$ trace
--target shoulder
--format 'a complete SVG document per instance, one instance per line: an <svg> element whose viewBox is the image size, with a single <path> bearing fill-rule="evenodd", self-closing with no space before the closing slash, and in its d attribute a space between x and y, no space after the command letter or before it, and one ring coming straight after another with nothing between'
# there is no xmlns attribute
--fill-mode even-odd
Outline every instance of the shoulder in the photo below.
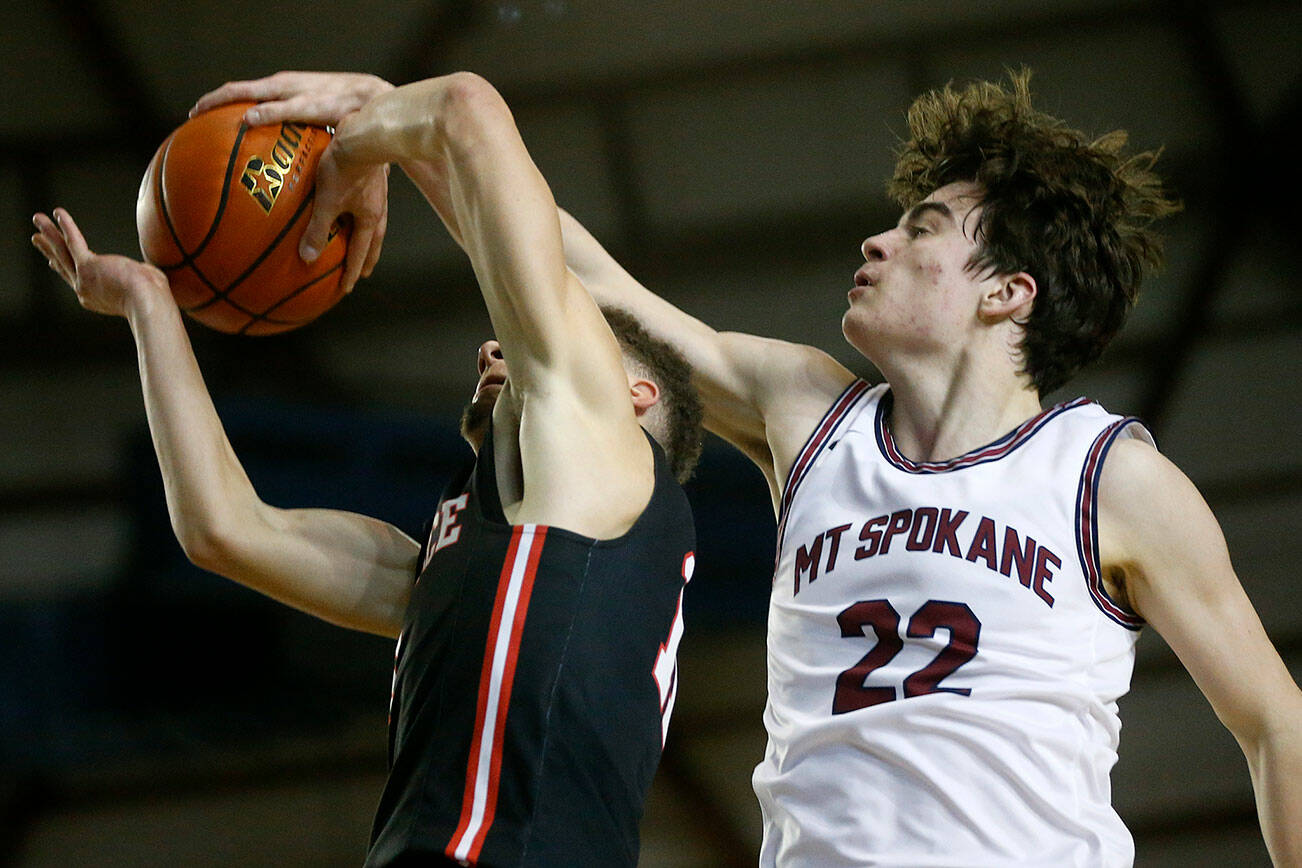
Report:
<svg viewBox="0 0 1302 868"><path fill-rule="evenodd" d="M861 379L827 354L813 348L801 347L790 368L774 376L763 409L767 444L773 461L772 494L776 502L782 495L794 464L824 421L835 417L846 420L854 411L854 407L870 389L870 384Z"/></svg>
<svg viewBox="0 0 1302 868"><path fill-rule="evenodd" d="M1119 438L1111 445L1101 469L1100 482L1100 509L1131 518L1137 518L1157 504L1171 504L1192 496L1201 499L1193 485L1179 468L1159 452L1149 440L1140 438Z"/></svg>
<svg viewBox="0 0 1302 868"><path fill-rule="evenodd" d="M1098 505L1101 560L1125 572L1134 581L1190 581L1210 565L1229 566L1223 534L1208 505L1190 479L1151 444L1139 439L1118 440L1108 453L1101 472Z"/></svg>

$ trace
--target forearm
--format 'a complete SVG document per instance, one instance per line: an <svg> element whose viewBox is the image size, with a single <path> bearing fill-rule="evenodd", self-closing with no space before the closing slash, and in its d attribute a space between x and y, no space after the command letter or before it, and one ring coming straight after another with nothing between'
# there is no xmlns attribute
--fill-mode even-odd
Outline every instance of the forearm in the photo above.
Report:
<svg viewBox="0 0 1302 868"><path fill-rule="evenodd" d="M151 434L164 484L167 503L174 532L189 557L204 564L210 561L222 535L231 535L239 513L253 510L261 504L233 452L199 371L178 309L169 299L141 296L130 306L127 315L135 340L144 401Z"/></svg>
<svg viewBox="0 0 1302 868"><path fill-rule="evenodd" d="M498 338L513 358L513 383L524 388L534 373L562 370L576 353L578 336L589 336L602 322L592 302L565 267L557 209L547 183L533 163L506 104L490 84L477 76L460 73L405 86L374 100L339 127L337 159L345 174L375 161L396 160L417 185L469 257ZM610 358L617 361L612 341Z"/></svg>
<svg viewBox="0 0 1302 868"><path fill-rule="evenodd" d="M488 95L491 100L497 93L481 78L469 73L455 73L411 83L377 95L356 112L343 119L336 131L336 144L347 161L359 164L399 163L404 165L426 162L440 168L449 158L448 146L465 139L464 119L473 116L474 107Z"/></svg>
<svg viewBox="0 0 1302 868"><path fill-rule="evenodd" d="M1302 706L1291 715L1279 714L1274 725L1255 743L1241 741L1250 769L1262 833L1274 863L1280 866L1302 866Z"/></svg>
<svg viewBox="0 0 1302 868"><path fill-rule="evenodd" d="M472 114L465 109L483 93L497 94L481 79L466 72L421 81L380 92L338 124L333 145L340 163L353 168L396 162L419 189L444 223L453 239L464 248L464 239L451 190L452 160L457 156L453 146L457 135L464 139L470 125L463 120Z"/></svg>
<svg viewBox="0 0 1302 868"><path fill-rule="evenodd" d="M191 562L300 610L342 626L393 637L400 629L419 546L400 530L378 519L334 510L273 508L259 498L230 444L204 384L178 310L169 300L133 305L128 314L137 347L141 380L149 425L163 480L169 513L176 536Z"/></svg>
<svg viewBox="0 0 1302 868"><path fill-rule="evenodd" d="M650 291L624 269L618 262L580 222L563 209L558 209L563 234L566 263L601 306L612 306L631 312L654 336L678 346L696 371L710 370L711 357L719 335L714 329Z"/></svg>

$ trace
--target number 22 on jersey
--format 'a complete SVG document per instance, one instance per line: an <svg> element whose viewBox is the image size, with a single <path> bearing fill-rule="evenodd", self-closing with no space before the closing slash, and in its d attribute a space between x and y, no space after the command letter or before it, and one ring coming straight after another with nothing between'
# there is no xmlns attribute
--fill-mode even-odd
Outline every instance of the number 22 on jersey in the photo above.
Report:
<svg viewBox="0 0 1302 868"><path fill-rule="evenodd" d="M832 714L845 713L901 698L895 686L866 686L865 682L873 672L889 663L904 647L904 638L929 639L941 628L949 631L949 642L928 665L907 676L902 683L904 699L937 692L970 695L970 688L939 686L941 682L973 658L977 652L981 623L966 604L951 601L929 600L910 617L904 637L899 634L900 614L886 599L858 601L844 610L837 617L844 638L865 638L869 629L875 634L876 644L854 666L842 672L837 678L832 708Z"/></svg>

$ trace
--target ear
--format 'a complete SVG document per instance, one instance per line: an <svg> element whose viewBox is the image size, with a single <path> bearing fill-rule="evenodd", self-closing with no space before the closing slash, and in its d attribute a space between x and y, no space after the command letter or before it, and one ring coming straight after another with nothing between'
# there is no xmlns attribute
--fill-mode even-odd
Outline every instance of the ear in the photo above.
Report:
<svg viewBox="0 0 1302 868"><path fill-rule="evenodd" d="M629 375L629 389L636 415L640 417L658 403L660 399L660 390L656 383L646 378Z"/></svg>
<svg viewBox="0 0 1302 868"><path fill-rule="evenodd" d="M1014 274L997 276L993 279L991 287L982 298L979 311L981 318L992 322L1008 318L1023 323L1030 314L1037 292L1036 280L1026 272L1019 272Z"/></svg>

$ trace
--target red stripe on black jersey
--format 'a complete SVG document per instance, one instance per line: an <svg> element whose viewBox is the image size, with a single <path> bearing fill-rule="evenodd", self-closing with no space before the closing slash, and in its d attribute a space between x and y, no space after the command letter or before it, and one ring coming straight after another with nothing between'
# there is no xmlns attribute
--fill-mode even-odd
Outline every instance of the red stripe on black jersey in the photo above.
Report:
<svg viewBox="0 0 1302 868"><path fill-rule="evenodd" d="M477 859L495 814L502 757L503 736L522 633L538 564L547 530L546 526L522 525L514 528L499 580L486 646L461 815L458 826L445 850L447 856L472 863ZM485 751L485 728L490 725L487 755ZM507 634L503 637L504 620Z"/></svg>

